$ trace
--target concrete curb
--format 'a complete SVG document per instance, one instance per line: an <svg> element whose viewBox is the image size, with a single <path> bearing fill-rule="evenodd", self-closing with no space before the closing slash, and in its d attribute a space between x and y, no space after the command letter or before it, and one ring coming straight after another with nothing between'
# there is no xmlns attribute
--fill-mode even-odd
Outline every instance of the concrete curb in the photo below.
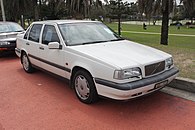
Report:
<svg viewBox="0 0 195 130"><path fill-rule="evenodd" d="M195 93L195 80L185 78L179 77L178 77L172 81L168 86L174 88L183 90L188 91L194 93Z"/></svg>

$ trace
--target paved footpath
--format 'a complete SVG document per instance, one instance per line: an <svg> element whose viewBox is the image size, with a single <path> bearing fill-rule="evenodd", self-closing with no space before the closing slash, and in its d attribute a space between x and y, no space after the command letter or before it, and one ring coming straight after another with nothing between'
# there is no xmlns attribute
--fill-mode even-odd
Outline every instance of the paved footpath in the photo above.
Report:
<svg viewBox="0 0 195 130"><path fill-rule="evenodd" d="M0 126L0 130L69 130L140 130L194 130L195 126L195 102L176 97L160 92L134 100L123 102L101 99L97 104L87 105L79 102L74 93L65 82L40 71L30 74L25 73L22 68L18 58L12 56L8 57L0 58Z"/></svg>

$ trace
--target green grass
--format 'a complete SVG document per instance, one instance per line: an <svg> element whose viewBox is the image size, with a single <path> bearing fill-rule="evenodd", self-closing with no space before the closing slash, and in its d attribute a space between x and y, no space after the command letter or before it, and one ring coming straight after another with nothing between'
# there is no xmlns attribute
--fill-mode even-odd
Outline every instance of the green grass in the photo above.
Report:
<svg viewBox="0 0 195 130"><path fill-rule="evenodd" d="M122 25L122 31L132 31L145 32L149 32L160 33L161 31L161 26L157 26L149 25L147 26L147 30L143 30L143 26L141 25L124 24L122 24ZM178 30L176 26L170 26L169 29L170 29L169 32L171 34L184 34L195 35L195 28L186 28L186 26L182 26L180 30ZM110 27L115 30L117 30L117 24L115 23L111 23L113 24L106 24Z"/></svg>
<svg viewBox="0 0 195 130"><path fill-rule="evenodd" d="M180 70L180 74L179 76L188 78L195 79L195 37L174 36L169 36L169 44L168 46L160 45L160 35L156 34L139 34L128 32L122 32L122 36L127 38L133 41L150 46L164 51L173 55L174 60L175 64ZM143 30L142 26L140 25L134 25L126 24L122 24L122 31L128 31L145 32L149 32L160 33L161 26L148 26L147 30ZM175 26L171 26L169 29L169 34L178 34L195 35L195 29L188 29L185 27L181 27L181 29L179 31ZM111 24L106 24L114 30L117 30L117 24L113 23Z"/></svg>

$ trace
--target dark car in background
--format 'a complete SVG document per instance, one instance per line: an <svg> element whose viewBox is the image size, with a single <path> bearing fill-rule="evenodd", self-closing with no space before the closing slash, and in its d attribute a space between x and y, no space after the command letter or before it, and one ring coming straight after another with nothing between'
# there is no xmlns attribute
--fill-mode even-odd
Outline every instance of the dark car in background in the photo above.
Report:
<svg viewBox="0 0 195 130"><path fill-rule="evenodd" d="M4 51L14 51L16 46L16 36L21 33L24 33L24 29L18 24L13 22L0 22L0 53Z"/></svg>

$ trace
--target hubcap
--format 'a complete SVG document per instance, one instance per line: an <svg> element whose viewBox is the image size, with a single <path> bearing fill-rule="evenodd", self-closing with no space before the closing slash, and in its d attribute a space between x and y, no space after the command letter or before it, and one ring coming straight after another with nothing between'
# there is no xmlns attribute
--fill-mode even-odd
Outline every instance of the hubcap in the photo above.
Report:
<svg viewBox="0 0 195 130"><path fill-rule="evenodd" d="M23 55L22 61L24 69L27 70L29 69L29 63L28 59L26 55Z"/></svg>
<svg viewBox="0 0 195 130"><path fill-rule="evenodd" d="M89 85L87 80L84 76L80 75L76 77L75 82L75 89L77 94L81 99L86 100L89 96Z"/></svg>

